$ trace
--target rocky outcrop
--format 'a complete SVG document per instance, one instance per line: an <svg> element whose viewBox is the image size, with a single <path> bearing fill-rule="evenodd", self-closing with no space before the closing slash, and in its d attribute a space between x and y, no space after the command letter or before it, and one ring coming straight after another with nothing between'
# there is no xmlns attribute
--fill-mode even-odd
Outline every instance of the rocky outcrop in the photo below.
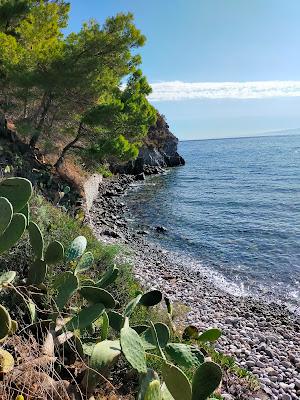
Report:
<svg viewBox="0 0 300 400"><path fill-rule="evenodd" d="M147 137L143 140L143 145L140 150L137 159L121 165L114 165L112 168L114 173L115 172L138 175L142 173L148 175L162 172L163 168L180 166L185 164L184 159L177 153L178 140L173 133L170 133L169 126L162 115L158 114L157 122L154 126L150 127Z"/></svg>

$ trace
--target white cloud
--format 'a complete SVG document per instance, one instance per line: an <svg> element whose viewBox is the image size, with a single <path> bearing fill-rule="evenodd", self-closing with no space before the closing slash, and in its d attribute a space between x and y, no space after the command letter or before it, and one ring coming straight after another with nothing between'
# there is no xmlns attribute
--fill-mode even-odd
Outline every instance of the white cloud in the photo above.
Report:
<svg viewBox="0 0 300 400"><path fill-rule="evenodd" d="M280 97L300 97L300 81L264 81L242 82L195 82L191 83L179 81L171 81L167 82L151 83L153 91L148 99L154 102L165 101L174 101L194 99L258 99Z"/></svg>

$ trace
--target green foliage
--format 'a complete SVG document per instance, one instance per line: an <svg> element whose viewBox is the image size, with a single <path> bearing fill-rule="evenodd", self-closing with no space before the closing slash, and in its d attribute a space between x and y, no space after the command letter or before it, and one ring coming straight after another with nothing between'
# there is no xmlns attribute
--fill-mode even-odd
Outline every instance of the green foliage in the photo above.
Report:
<svg viewBox="0 0 300 400"><path fill-rule="evenodd" d="M213 329L209 329L202 333L198 338L199 341L204 342L214 342L218 340L222 334L222 333L219 329L215 328L211 328Z"/></svg>
<svg viewBox="0 0 300 400"><path fill-rule="evenodd" d="M220 384L222 379L222 372L220 367L216 364L212 362L205 362L200 365L196 371L194 376L192 386L192 400L204 400L216 390Z"/></svg>
<svg viewBox="0 0 300 400"><path fill-rule="evenodd" d="M94 257L92 253L93 252L85 252L77 264L75 269L74 274L79 274L90 269L92 266L94 262Z"/></svg>
<svg viewBox="0 0 300 400"><path fill-rule="evenodd" d="M187 377L184 372L174 365L169 363L165 363L162 370L163 378L168 390L175 400L183 400L181 399L191 400L192 396L192 392L191 385Z"/></svg>
<svg viewBox="0 0 300 400"><path fill-rule="evenodd" d="M37 222L30 222L28 226L30 241L35 257L29 268L27 277L19 287L15 271L7 271L0 276L0 288L5 296L8 291L15 291L27 307L31 324L50 326L50 334L56 346L62 346L62 351L75 362L77 358L87 365L81 385L91 395L96 385L101 383L119 358L123 357L140 376L140 387L138 399L149 400L205 399L212 394L221 382L222 372L219 366L213 362L204 362L204 356L198 346L190 343L181 343L173 322L173 312L171 303L166 301L169 323L172 333L167 325L161 322L152 323L148 309L159 304L163 296L159 290L151 290L145 293L139 291L135 282L131 281L126 282L128 269L115 267L113 260L115 248L109 248L108 254L103 257L101 245L95 240L88 229L78 227L75 222L56 210L49 211L49 206L35 198L33 215ZM22 232L27 227L27 218L21 213L12 214L11 221L0 218L5 228L2 237L6 235L11 239L5 247L10 248L11 243L16 243L20 236L20 230L15 222L16 217L22 221ZM183 339L199 343L213 342L219 338L222 333L217 329L209 329L200 335L196 328L189 326L184 330ZM11 319L10 314L4 306L0 306L0 341L5 341L8 335L14 334L18 328L18 322ZM99 278L95 280L94 259L97 263L97 270L104 260L109 263L106 272ZM52 222L58 220L63 227L59 235L65 245L54 240L59 230ZM43 260L45 231L50 242ZM38 227L40 215L47 226L47 231ZM156 372L149 368L149 364L159 372L163 379L162 386ZM130 326L129 319L141 321L139 326ZM65 263L63 272L62 266L47 268L47 264L53 265ZM3 203L13 212L13 208L6 198ZM64 245L69 248L64 259ZM119 296L120 304L115 300L115 293ZM170 337L177 342L170 344ZM13 190L8 193L14 199ZM110 284L113 291L109 291ZM60 351L56 351L59 358Z"/></svg>
<svg viewBox="0 0 300 400"><path fill-rule="evenodd" d="M68 321L66 325L66 329L71 331L78 330L84 330L100 317L104 311L105 308L103 304L99 303L97 303L83 309L69 321Z"/></svg>
<svg viewBox="0 0 300 400"><path fill-rule="evenodd" d="M32 185L30 181L24 178L15 177L9 178L0 181L0 196L6 198L11 204L15 213L16 213L23 209L30 199L32 195Z"/></svg>
<svg viewBox="0 0 300 400"><path fill-rule="evenodd" d="M26 228L27 222L26 217L22 214L18 213L14 214L11 221L9 225L4 232L0 237L0 254L8 250L16 244L23 234Z"/></svg>
<svg viewBox="0 0 300 400"><path fill-rule="evenodd" d="M147 369L145 351L143 347L142 341L139 335L133 329L126 325L126 319L125 322L125 326L121 329L120 338L121 345L122 351L126 359L131 365L135 369L140 373L147 373Z"/></svg>
<svg viewBox="0 0 300 400"><path fill-rule="evenodd" d="M78 236L78 237L74 239L70 246L67 250L65 255L66 261L71 261L82 256L85 250L87 245L87 241L85 237L83 236Z"/></svg>
<svg viewBox="0 0 300 400"><path fill-rule="evenodd" d="M0 197L0 211L1 209L0 218L0 235L4 234L3 233L9 225L12 219L13 213L13 208L11 204L6 198L2 197Z"/></svg>
<svg viewBox="0 0 300 400"><path fill-rule="evenodd" d="M36 259L31 265L29 268L28 275L27 283L33 285L38 285L44 282L47 272L47 265L45 261L44 260Z"/></svg>
<svg viewBox="0 0 300 400"><path fill-rule="evenodd" d="M170 332L168 326L162 323L155 323L154 326L156 333L158 341L160 347L163 348L166 346L169 341L170 337ZM141 335L141 336L143 340L143 345L146 351L147 350L151 350L156 349L156 338L153 337L152 329L150 327L144 331Z"/></svg>
<svg viewBox="0 0 300 400"><path fill-rule="evenodd" d="M90 303L94 304L97 303L101 303L107 308L114 308L115 306L115 301L113 297L109 292L104 289L96 287L90 286L82 286L79 291L81 295L82 296Z"/></svg>
<svg viewBox="0 0 300 400"><path fill-rule="evenodd" d="M66 272L59 274L56 278L54 282L54 288L57 292L57 294L55 298L54 297L54 302L58 310L61 311L74 293L77 291L79 284L77 276L76 276L70 272Z"/></svg>
<svg viewBox="0 0 300 400"><path fill-rule="evenodd" d="M147 307L150 307L156 305L160 303L162 299L162 295L161 291L157 290L154 290L144 293L140 299L139 303Z"/></svg>
<svg viewBox="0 0 300 400"><path fill-rule="evenodd" d="M40 229L37 224L31 221L30 222L28 228L29 235L30 241L32 247L36 258L40 260L43 259L44 247L44 241L43 236Z"/></svg>
<svg viewBox="0 0 300 400"><path fill-rule="evenodd" d="M46 263L50 265L54 265L57 264L63 260L64 256L64 249L63 245L59 242L55 240L56 241L51 242L47 248L45 254L45 259Z"/></svg>

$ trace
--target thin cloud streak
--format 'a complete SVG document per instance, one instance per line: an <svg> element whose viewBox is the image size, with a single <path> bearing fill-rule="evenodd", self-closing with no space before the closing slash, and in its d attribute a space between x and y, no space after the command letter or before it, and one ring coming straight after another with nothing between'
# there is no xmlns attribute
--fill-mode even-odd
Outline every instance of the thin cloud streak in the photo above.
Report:
<svg viewBox="0 0 300 400"><path fill-rule="evenodd" d="M149 96L149 100L153 102L172 101L199 99L258 99L282 97L300 97L300 81L264 81L242 82L197 82L191 83L179 81L171 81L167 82L151 83L153 91Z"/></svg>

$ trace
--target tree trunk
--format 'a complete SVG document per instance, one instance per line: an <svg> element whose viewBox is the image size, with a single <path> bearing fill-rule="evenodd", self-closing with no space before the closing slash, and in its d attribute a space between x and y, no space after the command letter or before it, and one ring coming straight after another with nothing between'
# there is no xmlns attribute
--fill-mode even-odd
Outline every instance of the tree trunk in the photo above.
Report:
<svg viewBox="0 0 300 400"><path fill-rule="evenodd" d="M64 147L58 159L54 165L55 168L58 169L60 168L64 161L64 158L67 152L77 143L80 138L82 133L83 124L81 121L80 124L78 128L76 137Z"/></svg>
<svg viewBox="0 0 300 400"><path fill-rule="evenodd" d="M41 115L37 124L35 128L35 132L31 138L29 145L34 148L36 145L40 137L47 113L51 104L52 99L51 94L49 94L45 93L42 100L42 104L41 106L42 110Z"/></svg>

